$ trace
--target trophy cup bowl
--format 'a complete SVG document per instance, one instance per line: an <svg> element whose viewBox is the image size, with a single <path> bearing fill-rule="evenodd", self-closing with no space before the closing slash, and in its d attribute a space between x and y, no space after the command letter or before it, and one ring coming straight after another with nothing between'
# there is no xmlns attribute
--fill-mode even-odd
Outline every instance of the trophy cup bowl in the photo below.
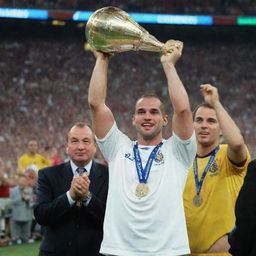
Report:
<svg viewBox="0 0 256 256"><path fill-rule="evenodd" d="M89 19L86 25L86 30L85 30L87 41L93 50L97 50L108 53L115 53L127 51L132 50L136 51L139 50L155 52L167 52L168 50L164 43L159 41L146 30L132 19L126 12L120 9L115 7L110 6L99 9L92 14Z"/></svg>

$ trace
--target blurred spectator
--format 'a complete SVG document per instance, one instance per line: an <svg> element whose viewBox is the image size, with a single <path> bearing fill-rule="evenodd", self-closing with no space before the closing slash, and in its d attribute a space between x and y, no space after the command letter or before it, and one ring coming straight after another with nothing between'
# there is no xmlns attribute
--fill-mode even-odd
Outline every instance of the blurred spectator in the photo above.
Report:
<svg viewBox="0 0 256 256"><path fill-rule="evenodd" d="M57 165L63 163L63 161L59 155L58 154L56 147L54 147L46 146L43 153L42 154L46 159L50 161L52 166Z"/></svg>
<svg viewBox="0 0 256 256"><path fill-rule="evenodd" d="M45 148L44 146L44 150L41 154L46 160L47 158L47 162L48 161L50 165L52 165L51 154L51 147L50 146L46 146Z"/></svg>
<svg viewBox="0 0 256 256"><path fill-rule="evenodd" d="M25 174L27 176L28 180L28 185L32 190L32 198L33 206L36 199L36 192L37 178L38 176L36 171L32 169L27 168ZM31 234L30 238L35 241L41 239L42 237L42 229L41 225L38 224L35 219L34 215L34 213L32 217L31 230Z"/></svg>
<svg viewBox="0 0 256 256"><path fill-rule="evenodd" d="M23 172L27 169L32 169L35 171L37 171L45 167L47 167L51 165L51 160L44 157L40 154L37 153L38 149L38 142L36 138L33 138L29 140L27 144L27 153L26 153L19 158L18 163L18 170L19 172Z"/></svg>
<svg viewBox="0 0 256 256"><path fill-rule="evenodd" d="M10 220L12 209L12 204L10 198L10 189L13 185L14 187L14 182L12 178L9 175L9 169L8 167L3 164L5 163L0 162L0 246L5 245L9 242L10 238ZM2 227L2 226L2 221L4 225L4 227ZM3 233L1 232L4 231Z"/></svg>
<svg viewBox="0 0 256 256"><path fill-rule="evenodd" d="M12 206L11 229L11 234L12 244L16 244L25 243L29 242L29 240L31 233L32 214L33 200L33 194L32 189L29 185L27 176L22 174L18 178L18 185L11 190L11 199L13 207Z"/></svg>
<svg viewBox="0 0 256 256"><path fill-rule="evenodd" d="M53 167L55 165L57 165L63 163L63 162L62 158L58 155L58 151L57 151L56 147L52 147L51 150L51 158Z"/></svg>
<svg viewBox="0 0 256 256"><path fill-rule="evenodd" d="M37 139L40 146L37 153L42 153L42 149L47 145L56 145L57 153L61 159L66 159L63 135L70 123L75 123L80 120L89 121L86 117L90 116L89 109L87 105L87 87L94 61L90 53L84 51L81 36L72 36L68 27L61 33L48 33L40 28L40 36L34 34L35 31L28 27L27 31L33 32L33 37L25 35L23 30L13 37L13 30L9 29L9 34L1 36L0 49L0 107L1 111L0 120L0 157L10 169L11 173L16 170L18 157L25 151L28 138L33 134ZM202 100L198 92L200 84L207 82L215 84L220 92L220 96L228 111L242 131L253 159L255 155L256 135L256 106L254 96L256 92L256 76L254 63L256 58L255 41L247 32L238 38L237 27L233 32L229 39L223 39L219 36L223 30L214 28L211 36L201 36L193 32L195 27L184 42L183 58L177 68L181 73L191 101L192 108L199 104ZM110 81L109 88L109 104L118 117L117 121L121 130L131 137L135 137L130 121L134 110L127 109L142 93L155 91L167 102L167 92L164 86L164 76L158 61L158 54L147 52L130 52L114 55L117 60L111 64L109 72L121 74ZM169 33L177 38L184 35L186 31L180 28L175 35L171 26L167 28ZM165 130L166 137L170 135L170 130ZM171 107L167 104L168 113L172 111ZM166 36L160 31L160 38ZM233 28L225 28L225 33ZM100 156L99 161L105 161ZM159 30L165 29L160 25ZM142 89L141 84L146 85Z"/></svg>

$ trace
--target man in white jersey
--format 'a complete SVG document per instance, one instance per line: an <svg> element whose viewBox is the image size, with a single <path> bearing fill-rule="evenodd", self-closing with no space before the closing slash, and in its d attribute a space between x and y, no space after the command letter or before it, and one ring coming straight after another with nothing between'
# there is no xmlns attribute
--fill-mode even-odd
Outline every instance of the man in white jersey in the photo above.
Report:
<svg viewBox="0 0 256 256"><path fill-rule="evenodd" d="M104 236L100 251L103 255L132 256L173 256L189 254L189 248L184 213L182 195L188 171L196 153L196 142L193 133L193 121L188 96L175 68L176 61L180 58L183 46L182 42L170 40L165 45L169 47L169 51L161 56L161 61L168 83L169 96L174 110L172 121L173 136L166 140L163 139L162 128L168 124L168 118L164 111L163 103L157 96L152 94L143 96L136 102L135 111L132 122L137 132L137 141L132 141L118 129L111 111L105 104L107 87L107 75L109 60L109 55L99 52L95 52L96 62L92 75L89 88L89 103L92 113L93 125L99 146L106 160L109 164L109 190L104 225Z"/></svg>

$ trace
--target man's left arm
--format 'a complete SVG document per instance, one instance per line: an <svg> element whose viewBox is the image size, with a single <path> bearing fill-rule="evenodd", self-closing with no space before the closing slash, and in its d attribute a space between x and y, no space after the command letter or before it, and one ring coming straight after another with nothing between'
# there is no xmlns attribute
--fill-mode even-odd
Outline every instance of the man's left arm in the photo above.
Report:
<svg viewBox="0 0 256 256"><path fill-rule="evenodd" d="M247 157L247 148L245 144L244 139L238 127L224 108L220 102L215 107L218 119L220 123L224 139L228 145L228 157L234 164L239 165L243 165L246 163Z"/></svg>
<svg viewBox="0 0 256 256"><path fill-rule="evenodd" d="M89 202L85 201L82 203L85 205L86 209L93 217L94 218L103 223L104 219L105 212L106 206L106 197L105 199L101 198L93 193L90 194ZM107 197L107 192L106 195Z"/></svg>
<svg viewBox="0 0 256 256"><path fill-rule="evenodd" d="M83 202L83 204L85 207L87 212L88 212L97 220L103 223L104 219L106 204L108 189L108 167L97 163L94 163L94 167L99 174L101 171L101 180L94 180L96 179L95 175L92 179L92 183L89 189L89 193L88 195ZM97 186L94 185L97 184Z"/></svg>
<svg viewBox="0 0 256 256"><path fill-rule="evenodd" d="M167 79L168 85L168 89L170 98L174 111L173 116L173 120L172 124L173 126L173 130L176 135L183 140L189 139L192 135L193 131L193 125L192 114L191 110L188 96L186 90L177 73L175 66L176 63L181 56L183 47L183 43L179 41L170 40L166 42L166 46L169 48L168 52L163 54L161 57L161 62Z"/></svg>
<svg viewBox="0 0 256 256"><path fill-rule="evenodd" d="M244 139L240 131L240 130L226 110L224 108L219 99L219 96L217 88L213 86L208 84L203 84L205 85L201 85L201 90L204 96L206 102L213 106L217 116L222 132L223 138L224 136L225 141L228 145L228 157L234 164L238 165L242 165L246 163L247 157L247 148L245 144Z"/></svg>

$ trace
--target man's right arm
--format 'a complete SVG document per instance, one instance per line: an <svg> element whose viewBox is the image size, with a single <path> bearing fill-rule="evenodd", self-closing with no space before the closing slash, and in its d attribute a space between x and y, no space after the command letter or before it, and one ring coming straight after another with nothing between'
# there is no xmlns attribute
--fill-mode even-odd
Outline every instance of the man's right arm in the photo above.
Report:
<svg viewBox="0 0 256 256"><path fill-rule="evenodd" d="M107 93L107 76L109 61L109 55L99 52L93 52L96 58L96 62L93 71L89 87L88 100L89 104L92 114L92 123L95 134L100 139L104 138L113 125L114 123L114 118L112 113L110 109L106 106L105 101Z"/></svg>
<svg viewBox="0 0 256 256"><path fill-rule="evenodd" d="M37 189L36 195L37 195L34 211L34 215L37 222L42 225L52 226L57 225L62 222L65 221L63 217L71 210L70 204L67 197L66 192L61 194L56 197L56 189L52 182L53 176L48 173L54 172L53 166L46 169L41 170L38 172Z"/></svg>

